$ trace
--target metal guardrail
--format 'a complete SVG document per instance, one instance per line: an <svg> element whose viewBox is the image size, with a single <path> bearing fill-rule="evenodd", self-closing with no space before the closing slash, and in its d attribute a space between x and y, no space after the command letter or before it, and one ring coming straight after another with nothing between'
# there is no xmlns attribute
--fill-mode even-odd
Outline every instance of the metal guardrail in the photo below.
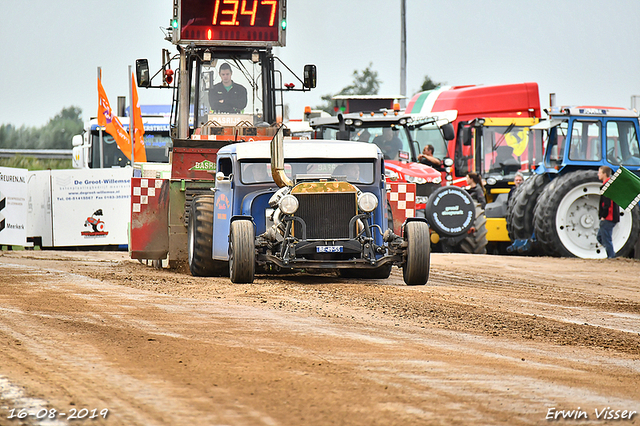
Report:
<svg viewBox="0 0 640 426"><path fill-rule="evenodd" d="M31 157L42 159L72 159L73 153L73 149L0 149L0 158L11 158L16 156Z"/></svg>

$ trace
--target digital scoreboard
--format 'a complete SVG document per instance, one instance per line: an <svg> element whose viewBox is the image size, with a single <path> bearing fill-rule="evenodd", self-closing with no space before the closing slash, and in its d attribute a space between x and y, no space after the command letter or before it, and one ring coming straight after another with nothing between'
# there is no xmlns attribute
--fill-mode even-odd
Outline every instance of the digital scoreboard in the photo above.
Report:
<svg viewBox="0 0 640 426"><path fill-rule="evenodd" d="M172 25L174 29L174 43L181 44L217 45L256 46L285 46L286 16L286 0L174 0L174 8Z"/></svg>

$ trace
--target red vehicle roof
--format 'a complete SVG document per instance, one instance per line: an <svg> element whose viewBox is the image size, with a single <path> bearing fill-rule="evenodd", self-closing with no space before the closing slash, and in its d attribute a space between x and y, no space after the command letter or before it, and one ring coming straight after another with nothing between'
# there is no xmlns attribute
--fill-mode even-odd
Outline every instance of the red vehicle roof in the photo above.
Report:
<svg viewBox="0 0 640 426"><path fill-rule="evenodd" d="M458 120L463 120L480 117L541 117L541 113L538 86L535 82L513 84L481 86L456 86L440 91L436 90L418 93L411 99L405 112L414 114L452 110L458 110ZM430 111L426 110L433 101L432 96L437 96Z"/></svg>

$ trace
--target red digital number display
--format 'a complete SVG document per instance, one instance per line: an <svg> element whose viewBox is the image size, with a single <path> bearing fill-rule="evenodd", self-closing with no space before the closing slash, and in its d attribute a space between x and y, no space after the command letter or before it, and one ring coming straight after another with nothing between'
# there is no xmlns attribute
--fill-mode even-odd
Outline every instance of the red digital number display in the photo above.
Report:
<svg viewBox="0 0 640 426"><path fill-rule="evenodd" d="M180 41L210 42L214 44L218 42L225 42L219 44L284 45L284 38L280 26L282 0L181 0L180 5Z"/></svg>

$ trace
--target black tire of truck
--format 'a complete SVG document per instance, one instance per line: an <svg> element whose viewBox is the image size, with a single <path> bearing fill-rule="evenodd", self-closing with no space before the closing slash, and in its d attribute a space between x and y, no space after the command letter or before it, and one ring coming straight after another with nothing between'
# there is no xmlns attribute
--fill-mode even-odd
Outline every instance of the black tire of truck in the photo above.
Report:
<svg viewBox="0 0 640 426"><path fill-rule="evenodd" d="M546 255L552 254L563 257L583 257L581 249L587 243L580 243L578 237L585 238L586 233L595 243L595 227L599 220L597 212L600 183L595 170L578 170L556 178L557 183L546 192L546 196L540 201L541 205L535 218L535 227L543 237L539 242L541 251ZM637 206L630 212L621 211L621 222L617 226L618 237L614 230L614 243L622 247L615 254L620 257L626 257L633 249L640 233L640 210ZM567 217L576 217L578 221L571 229L568 221L558 224L558 218L562 219L563 214ZM583 213L584 209L590 209L591 222L581 221L580 217L590 216ZM569 243L564 244L558 232L565 232L569 234L563 238ZM604 249L600 245L596 252L602 254ZM587 195L591 199L580 196L581 192ZM626 224L626 228L621 228L623 220ZM586 229L581 228L581 225L588 225ZM570 201L570 207L565 206ZM542 207L542 202L547 204Z"/></svg>
<svg viewBox="0 0 640 426"><path fill-rule="evenodd" d="M506 224L508 235L511 241L516 241L515 234L512 224L513 212L515 201L523 188L523 184L519 185L521 186L516 187L511 196L508 200L506 212L505 216Z"/></svg>
<svg viewBox="0 0 640 426"><path fill-rule="evenodd" d="M538 198L549 181L547 174L535 174L522 183L513 195L507 210L507 229L509 234L509 238L513 241L531 238L534 230L534 211Z"/></svg>
<svg viewBox="0 0 640 426"><path fill-rule="evenodd" d="M487 221L484 210L479 203L475 203L475 216L474 227L475 231L468 234L465 239L461 241L459 247L461 252L472 254L486 254L488 244L486 223Z"/></svg>
<svg viewBox="0 0 640 426"><path fill-rule="evenodd" d="M255 249L255 230L252 222L248 220L236 220L231 222L230 231L229 254L229 264L230 278L233 283L253 283L255 274L255 260L256 256Z"/></svg>
<svg viewBox="0 0 640 426"><path fill-rule="evenodd" d="M423 285L427 283L429 277L430 265L430 249L429 228L426 222L419 221L411 221L405 224L404 232L405 240L407 241L406 256L405 262L403 266L403 276L404 282L408 285Z"/></svg>
<svg viewBox="0 0 640 426"><path fill-rule="evenodd" d="M211 195L204 195L196 197L191 203L188 226L188 262L190 270L193 276L228 276L228 263L223 261L217 261L212 259L213 217L214 197Z"/></svg>

